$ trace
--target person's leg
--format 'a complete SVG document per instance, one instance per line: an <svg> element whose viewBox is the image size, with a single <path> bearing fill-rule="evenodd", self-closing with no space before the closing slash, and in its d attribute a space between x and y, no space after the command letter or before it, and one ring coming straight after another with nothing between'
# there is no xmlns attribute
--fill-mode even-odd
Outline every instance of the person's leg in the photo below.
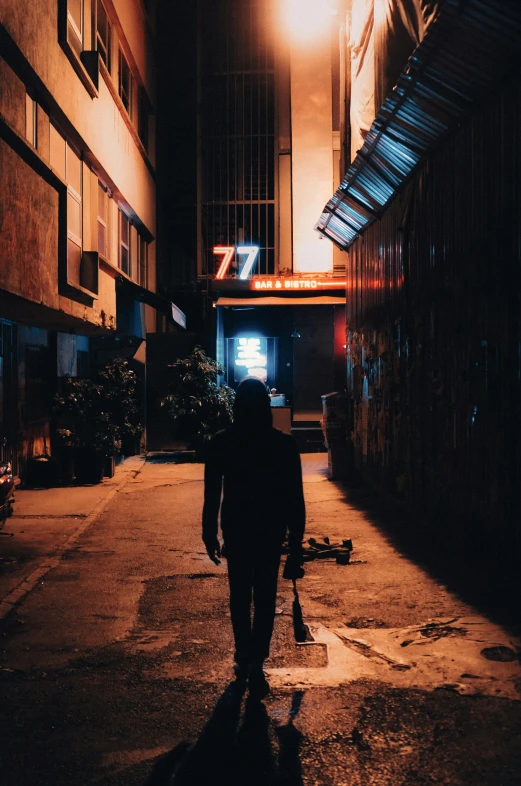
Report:
<svg viewBox="0 0 521 786"><path fill-rule="evenodd" d="M248 554L227 547L227 559L230 595L230 612L235 644L235 654L234 658L237 664L246 666L251 658L251 611L253 568L252 561Z"/></svg>
<svg viewBox="0 0 521 786"><path fill-rule="evenodd" d="M253 573L253 593L254 613L251 645L252 659L262 669L262 663L269 655L270 644L274 623L279 568L281 555L280 543L275 543L271 548L264 550L262 554L256 554Z"/></svg>

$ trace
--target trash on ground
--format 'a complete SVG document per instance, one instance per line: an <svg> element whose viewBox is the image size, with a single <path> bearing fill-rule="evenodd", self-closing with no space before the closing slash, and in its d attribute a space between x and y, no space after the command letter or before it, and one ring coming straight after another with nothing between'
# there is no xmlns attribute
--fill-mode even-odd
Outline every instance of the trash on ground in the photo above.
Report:
<svg viewBox="0 0 521 786"><path fill-rule="evenodd" d="M353 544L351 539L345 539L340 543L332 543L329 537L326 536L319 540L314 537L310 537L303 545L303 562L312 561L316 559L323 560L335 560L337 564L343 565L354 564L363 564L367 561L358 559L352 561L351 554L353 550ZM289 549L287 541L283 548L284 553L288 553Z"/></svg>

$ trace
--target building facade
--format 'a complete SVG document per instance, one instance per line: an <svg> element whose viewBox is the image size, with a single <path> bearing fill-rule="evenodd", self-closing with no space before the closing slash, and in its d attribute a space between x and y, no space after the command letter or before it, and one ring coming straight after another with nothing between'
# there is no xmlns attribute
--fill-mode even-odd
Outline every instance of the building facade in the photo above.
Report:
<svg viewBox="0 0 521 786"><path fill-rule="evenodd" d="M346 253L346 375L356 470L381 491L403 500L414 513L417 526L431 533L436 544L458 542L511 577L518 574L521 458L518 434L521 411L519 350L521 340L519 269L519 122L521 14L517 3L482 2L413 3L406 14L400 3L353 2L345 14L352 36L345 41L352 65L350 128L351 151L340 186L329 199L315 227Z"/></svg>
<svg viewBox="0 0 521 786"><path fill-rule="evenodd" d="M341 386L345 337L344 312L345 267L342 254L312 229L323 204L335 187L340 155L339 97L340 87L338 34L329 17L312 43L292 35L291 20L285 19L285 4L269 0L227 1L219 4L200 0L198 7L198 86L199 92L198 159L198 277L210 307L215 306L217 327L216 354L227 370L227 382L235 387L245 373L254 374L285 397L295 418L312 421L320 444L321 396Z"/></svg>
<svg viewBox="0 0 521 786"><path fill-rule="evenodd" d="M146 334L156 330L156 311L167 304L155 295L156 281L155 104L154 3L137 0L36 0L28 5L9 0L2 3L0 27L0 446L21 472L26 458L50 452L52 396L62 376L89 376L89 366L115 352L134 360L138 368L145 361Z"/></svg>

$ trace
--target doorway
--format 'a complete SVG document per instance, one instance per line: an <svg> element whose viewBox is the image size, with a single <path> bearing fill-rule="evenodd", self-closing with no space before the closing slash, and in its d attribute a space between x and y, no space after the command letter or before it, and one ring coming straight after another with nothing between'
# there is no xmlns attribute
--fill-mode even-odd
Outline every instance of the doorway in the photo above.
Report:
<svg viewBox="0 0 521 786"><path fill-rule="evenodd" d="M0 320L0 460L11 462L14 474L18 474L18 427L17 396L16 325Z"/></svg>

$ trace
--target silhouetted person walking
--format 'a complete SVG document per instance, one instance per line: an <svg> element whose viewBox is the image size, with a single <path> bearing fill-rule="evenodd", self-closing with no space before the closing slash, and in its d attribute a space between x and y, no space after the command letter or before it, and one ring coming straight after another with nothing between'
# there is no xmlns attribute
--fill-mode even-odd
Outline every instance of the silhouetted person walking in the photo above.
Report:
<svg viewBox="0 0 521 786"><path fill-rule="evenodd" d="M294 437L273 428L269 396L262 382L254 378L246 378L239 385L235 399L233 425L214 435L208 445L205 472L205 494L203 514L203 538L209 557L218 565L221 551L217 535L219 508L221 512L221 528L224 541L223 556L227 558L230 590L230 610L235 643L235 671L239 679L249 678L250 692L265 693L269 690L263 672L263 662L268 656L274 621L278 575L282 544L288 532L289 538L289 555L284 577L300 577L302 561L302 541L305 525L305 513L300 456ZM253 599L253 622L250 616Z"/></svg>

